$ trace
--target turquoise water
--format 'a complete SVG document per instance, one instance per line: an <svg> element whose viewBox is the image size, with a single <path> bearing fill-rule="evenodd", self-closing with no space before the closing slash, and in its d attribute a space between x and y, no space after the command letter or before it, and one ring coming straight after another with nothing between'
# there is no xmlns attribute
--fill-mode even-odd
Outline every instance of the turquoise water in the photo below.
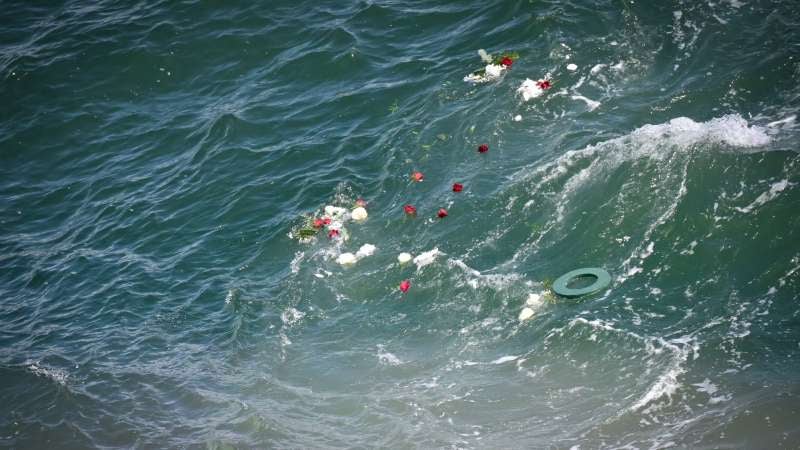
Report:
<svg viewBox="0 0 800 450"><path fill-rule="evenodd" d="M0 18L0 447L15 448L800 448L800 168L798 164L800 85L800 5L789 1L395 1L321 2L50 2L4 2ZM330 240L322 233L309 244L293 239L304 215L317 215L329 203L351 207L356 198L367 200L368 220L345 223L350 240ZM575 300L554 298L546 289L562 273L589 265L610 271L612 285L595 295ZM498 80L472 85L462 78L483 65L476 50L518 52L520 58ZM525 80L547 78L553 87L525 102L516 90ZM424 267L396 263L400 251L418 255L436 248L442 253ZM337 257L369 243L377 250L350 267L337 264ZM529 320L517 319L531 293L542 297ZM404 204L417 206L416 218L403 214ZM420 184L408 179L417 169L426 176ZM408 278L412 287L403 295L397 285Z"/></svg>

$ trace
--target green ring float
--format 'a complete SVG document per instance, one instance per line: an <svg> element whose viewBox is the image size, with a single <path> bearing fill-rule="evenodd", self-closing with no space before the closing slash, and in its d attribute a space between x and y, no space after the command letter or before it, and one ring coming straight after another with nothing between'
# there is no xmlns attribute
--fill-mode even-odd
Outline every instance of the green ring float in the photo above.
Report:
<svg viewBox="0 0 800 450"><path fill-rule="evenodd" d="M554 292L560 296L570 298L574 298L594 293L603 289L609 285L611 281L610 273L600 268L580 268L571 271L561 276L553 283L552 288ZM590 277L595 278L594 282L588 286L579 289L569 288L568 285L575 280L584 277Z"/></svg>

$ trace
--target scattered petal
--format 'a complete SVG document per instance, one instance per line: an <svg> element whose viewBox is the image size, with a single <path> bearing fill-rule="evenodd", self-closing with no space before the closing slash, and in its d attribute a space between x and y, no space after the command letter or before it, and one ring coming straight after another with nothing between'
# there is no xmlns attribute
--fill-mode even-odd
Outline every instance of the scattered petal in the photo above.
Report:
<svg viewBox="0 0 800 450"><path fill-rule="evenodd" d="M576 64L572 63L571 63L566 66L567 70L572 71L573 71L577 70L578 66Z"/></svg>
<svg viewBox="0 0 800 450"><path fill-rule="evenodd" d="M524 321L530 318L534 315L534 310L530 308L526 307L524 308L523 308L518 317L519 321Z"/></svg>
<svg viewBox="0 0 800 450"><path fill-rule="evenodd" d="M411 284L409 280L405 280L400 283L399 288L402 291L400 292L406 293L409 289L411 285Z"/></svg>
<svg viewBox="0 0 800 450"><path fill-rule="evenodd" d="M366 208L367 204L367 203L364 199L360 198L355 201L356 206Z"/></svg>
<svg viewBox="0 0 800 450"><path fill-rule="evenodd" d="M440 208L437 214L438 217L441 218L447 217L448 214L445 208Z"/></svg>
<svg viewBox="0 0 800 450"><path fill-rule="evenodd" d="M490 147L486 144L481 144L478 148L478 152L483 153L484 153L488 152L489 148Z"/></svg>
<svg viewBox="0 0 800 450"><path fill-rule="evenodd" d="M329 217L326 217L322 220L324 225L330 225L332 221L333 220Z"/></svg>
<svg viewBox="0 0 800 450"><path fill-rule="evenodd" d="M461 192L463 189L463 185L459 183L454 183L452 188L453 192Z"/></svg>
<svg viewBox="0 0 800 450"><path fill-rule="evenodd" d="M411 205L405 205L404 208L405 213L408 215L416 215L417 211L415 207Z"/></svg>
<svg viewBox="0 0 800 450"><path fill-rule="evenodd" d="M314 219L313 226L314 228L318 229L322 228L325 224L323 219L316 218L318 219Z"/></svg>
<svg viewBox="0 0 800 450"><path fill-rule="evenodd" d="M519 122L522 120L522 116L520 115L516 115L513 119L514 121Z"/></svg>
<svg viewBox="0 0 800 450"><path fill-rule="evenodd" d="M397 258L399 263L401 264L405 264L412 260L412 255L408 253L404 252L399 254Z"/></svg>
<svg viewBox="0 0 800 450"><path fill-rule="evenodd" d="M549 89L552 86L549 80L539 80L538 82L537 80L537 85L540 89L545 90Z"/></svg>
<svg viewBox="0 0 800 450"><path fill-rule="evenodd" d="M417 171L416 171L411 174L411 179L416 182L420 182L424 180L424 176L421 172Z"/></svg>
<svg viewBox="0 0 800 450"><path fill-rule="evenodd" d="M328 234L328 237L331 239L341 236L339 230L335 229L331 229Z"/></svg>

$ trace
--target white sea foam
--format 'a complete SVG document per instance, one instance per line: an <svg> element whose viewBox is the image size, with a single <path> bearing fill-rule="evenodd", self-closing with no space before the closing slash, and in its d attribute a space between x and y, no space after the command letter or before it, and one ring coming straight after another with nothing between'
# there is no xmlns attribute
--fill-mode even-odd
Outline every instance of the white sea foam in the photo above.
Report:
<svg viewBox="0 0 800 450"><path fill-rule="evenodd" d="M384 345L378 345L377 347L378 349L377 356L380 363L384 365L397 366L403 364L403 361L391 352L386 351Z"/></svg>
<svg viewBox="0 0 800 450"><path fill-rule="evenodd" d="M769 190L758 196L752 203L745 207L735 207L734 210L744 213L748 213L774 199L790 185L792 185L785 179L780 181L776 182L771 185Z"/></svg>
<svg viewBox="0 0 800 450"><path fill-rule="evenodd" d="M585 102L590 112L594 110L602 104L598 101L592 100L584 96L575 94L577 95L571 95L571 99L575 100L579 100Z"/></svg>
<svg viewBox="0 0 800 450"><path fill-rule="evenodd" d="M491 364L500 365L498 364L503 364L508 362L515 361L520 357L518 356L508 355L499 358L495 360L491 361Z"/></svg>
<svg viewBox="0 0 800 450"><path fill-rule="evenodd" d="M412 260L416 265L418 271L424 267L433 263L438 255L442 254L437 247L432 249L426 252L421 253Z"/></svg>
<svg viewBox="0 0 800 450"><path fill-rule="evenodd" d="M37 362L29 361L27 364L27 368L35 375L51 380L65 387L69 376L69 373L61 369L50 368L43 366Z"/></svg>

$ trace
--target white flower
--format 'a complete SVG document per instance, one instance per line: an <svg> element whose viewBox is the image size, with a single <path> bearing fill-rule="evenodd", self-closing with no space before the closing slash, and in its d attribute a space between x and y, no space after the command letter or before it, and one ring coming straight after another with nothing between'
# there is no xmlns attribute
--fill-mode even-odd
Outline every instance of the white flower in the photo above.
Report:
<svg viewBox="0 0 800 450"><path fill-rule="evenodd" d="M477 74L470 74L466 76L462 79L466 82L473 83L480 83L488 81L488 80L485 76Z"/></svg>
<svg viewBox="0 0 800 450"><path fill-rule="evenodd" d="M399 254L397 258L399 263L401 264L405 264L412 260L412 255L408 253L404 252Z"/></svg>
<svg viewBox="0 0 800 450"><path fill-rule="evenodd" d="M491 79L494 78L498 78L506 68L506 67L502 65L488 64L485 68L485 72L487 77Z"/></svg>
<svg viewBox="0 0 800 450"><path fill-rule="evenodd" d="M540 88L537 82L527 78L516 91L521 93L524 101L541 96L544 92L544 90Z"/></svg>
<svg viewBox="0 0 800 450"><path fill-rule="evenodd" d="M370 244L363 244L357 252L356 255L359 259L367 256L371 256L375 252L376 248L374 245Z"/></svg>
<svg viewBox="0 0 800 450"><path fill-rule="evenodd" d="M567 70L572 71L573 71L577 70L578 66L576 64L572 63L571 63L566 66Z"/></svg>
<svg viewBox="0 0 800 450"><path fill-rule="evenodd" d="M518 122L522 120L522 116L521 115L517 115L512 119L517 122Z"/></svg>
<svg viewBox="0 0 800 450"><path fill-rule="evenodd" d="M356 221L361 221L365 220L368 216L367 210L365 208L361 207L355 207L351 212L351 218Z"/></svg>
<svg viewBox="0 0 800 450"><path fill-rule="evenodd" d="M325 213L329 216L334 219L341 219L347 211L345 208L330 205L326 205L324 209Z"/></svg>
<svg viewBox="0 0 800 450"><path fill-rule="evenodd" d="M434 262L436 258L440 253L437 247L427 252L423 252L412 260L417 266L418 270L425 266L430 264Z"/></svg>
<svg viewBox="0 0 800 450"><path fill-rule="evenodd" d="M534 314L534 310L530 308L526 307L527 308L523 308L518 317L519 321L523 321L528 319L532 317Z"/></svg>
<svg viewBox="0 0 800 450"><path fill-rule="evenodd" d="M542 296L536 293L530 293L526 301L526 305L531 306L540 306L542 302L541 297Z"/></svg>
<svg viewBox="0 0 800 450"><path fill-rule="evenodd" d="M357 260L356 256L351 253L347 252L339 255L336 261L336 262L344 266L356 264Z"/></svg>

